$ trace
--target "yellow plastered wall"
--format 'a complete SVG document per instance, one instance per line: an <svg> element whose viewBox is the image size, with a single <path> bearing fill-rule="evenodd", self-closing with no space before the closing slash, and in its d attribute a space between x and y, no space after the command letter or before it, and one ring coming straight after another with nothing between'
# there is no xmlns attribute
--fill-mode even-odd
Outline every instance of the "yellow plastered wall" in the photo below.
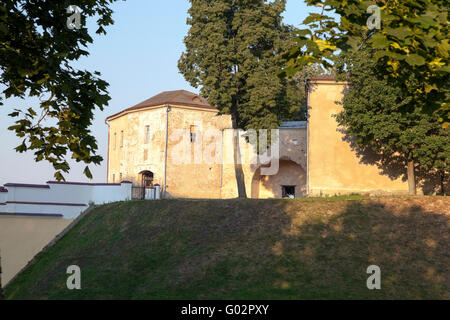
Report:
<svg viewBox="0 0 450 320"><path fill-rule="evenodd" d="M309 172L308 183L309 195L327 195L357 193L369 193L382 194L389 193L400 194L408 192L408 184L400 179L392 180L387 175L383 175L375 165L363 164L347 142L343 140L344 134L339 132L337 122L333 116L342 110L342 105L337 104L336 101L341 101L346 83L337 83L333 80L319 80L310 82L308 130L308 160Z"/></svg>
<svg viewBox="0 0 450 320"><path fill-rule="evenodd" d="M7 217L0 217L0 249L2 268L2 284L5 285L38 253L73 221L72 219L49 218Z"/></svg>

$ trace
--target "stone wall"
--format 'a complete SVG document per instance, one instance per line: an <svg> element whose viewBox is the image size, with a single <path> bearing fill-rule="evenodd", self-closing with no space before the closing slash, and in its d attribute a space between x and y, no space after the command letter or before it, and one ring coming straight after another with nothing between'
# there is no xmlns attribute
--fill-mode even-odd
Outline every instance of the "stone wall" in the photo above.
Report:
<svg viewBox="0 0 450 320"><path fill-rule="evenodd" d="M166 126L168 115L168 133L166 197L207 198L237 198L237 188L233 155L233 135L234 131L231 127L231 119L229 115L218 116L216 110L171 105L168 113L166 106L149 107L111 119L109 133L108 181L112 182L120 178L131 181L135 184L140 184L139 173L146 170L153 172L154 182L164 187L164 173ZM280 158L284 160L292 160L306 170L306 129L302 128L280 129ZM239 134L239 140L246 186L248 197L252 195L252 182L256 171L262 164L255 161L256 152L251 144L247 142L243 130ZM267 189L264 193L265 197L276 197L281 189L279 186L273 195ZM145 143L146 126L150 126L150 142ZM191 130L195 130L195 141L191 141ZM121 140L122 130L124 136L122 147Z"/></svg>

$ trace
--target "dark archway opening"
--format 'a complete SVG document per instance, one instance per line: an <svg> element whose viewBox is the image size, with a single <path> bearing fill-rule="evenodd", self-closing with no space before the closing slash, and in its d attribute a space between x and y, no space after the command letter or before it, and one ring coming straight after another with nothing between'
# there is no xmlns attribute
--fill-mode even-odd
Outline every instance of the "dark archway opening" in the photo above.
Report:
<svg viewBox="0 0 450 320"><path fill-rule="evenodd" d="M142 171L139 173L140 177L140 182L142 187L150 188L153 187L153 182L154 176L153 172L146 170L144 171Z"/></svg>

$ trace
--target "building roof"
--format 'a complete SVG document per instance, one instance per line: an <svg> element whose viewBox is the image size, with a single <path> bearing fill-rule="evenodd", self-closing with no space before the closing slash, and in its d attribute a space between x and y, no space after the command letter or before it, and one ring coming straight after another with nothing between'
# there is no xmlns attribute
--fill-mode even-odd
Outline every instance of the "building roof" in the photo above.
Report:
<svg viewBox="0 0 450 320"><path fill-rule="evenodd" d="M307 121L283 121L280 127L278 128L283 129L299 129L306 128L307 126Z"/></svg>
<svg viewBox="0 0 450 320"><path fill-rule="evenodd" d="M176 106L187 106L201 108L211 110L215 110L216 108L209 105L206 99L202 97L197 94L184 90L177 90L175 91L165 91L158 94L134 106L121 111L121 112L108 116L106 120L113 118L122 114L130 111L134 111L145 108L154 106L167 105L165 104Z"/></svg>

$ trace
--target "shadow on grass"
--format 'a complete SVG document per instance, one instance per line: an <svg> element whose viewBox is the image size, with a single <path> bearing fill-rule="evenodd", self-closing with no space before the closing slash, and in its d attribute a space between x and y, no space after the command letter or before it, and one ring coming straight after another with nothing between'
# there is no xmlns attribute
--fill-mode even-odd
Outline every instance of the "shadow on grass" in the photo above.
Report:
<svg viewBox="0 0 450 320"><path fill-rule="evenodd" d="M399 211L394 212L383 203L367 202L349 202L344 211L327 217L323 216L291 223L289 236L285 236L276 246L281 265L285 265L284 269L280 268L278 274L278 284L294 297L296 289L303 298L380 299L441 299L450 297L449 268L450 263L449 232L450 221L449 216L430 212L425 212L418 206L411 206ZM366 272L368 265L378 265L381 269L381 290L367 290L366 281L369 276Z"/></svg>
<svg viewBox="0 0 450 320"><path fill-rule="evenodd" d="M314 201L264 200L214 200L192 201L178 200L120 203L103 206L90 214L52 248L43 254L38 261L6 288L6 297L12 299L268 299L450 299L448 268L450 264L449 237L450 216L442 213L448 208L449 200L431 197L433 212L422 209L418 200L397 199ZM67 277L64 270L72 264L80 265L82 272L82 291L68 291L65 286ZM381 290L367 290L367 267L374 264L381 268Z"/></svg>

